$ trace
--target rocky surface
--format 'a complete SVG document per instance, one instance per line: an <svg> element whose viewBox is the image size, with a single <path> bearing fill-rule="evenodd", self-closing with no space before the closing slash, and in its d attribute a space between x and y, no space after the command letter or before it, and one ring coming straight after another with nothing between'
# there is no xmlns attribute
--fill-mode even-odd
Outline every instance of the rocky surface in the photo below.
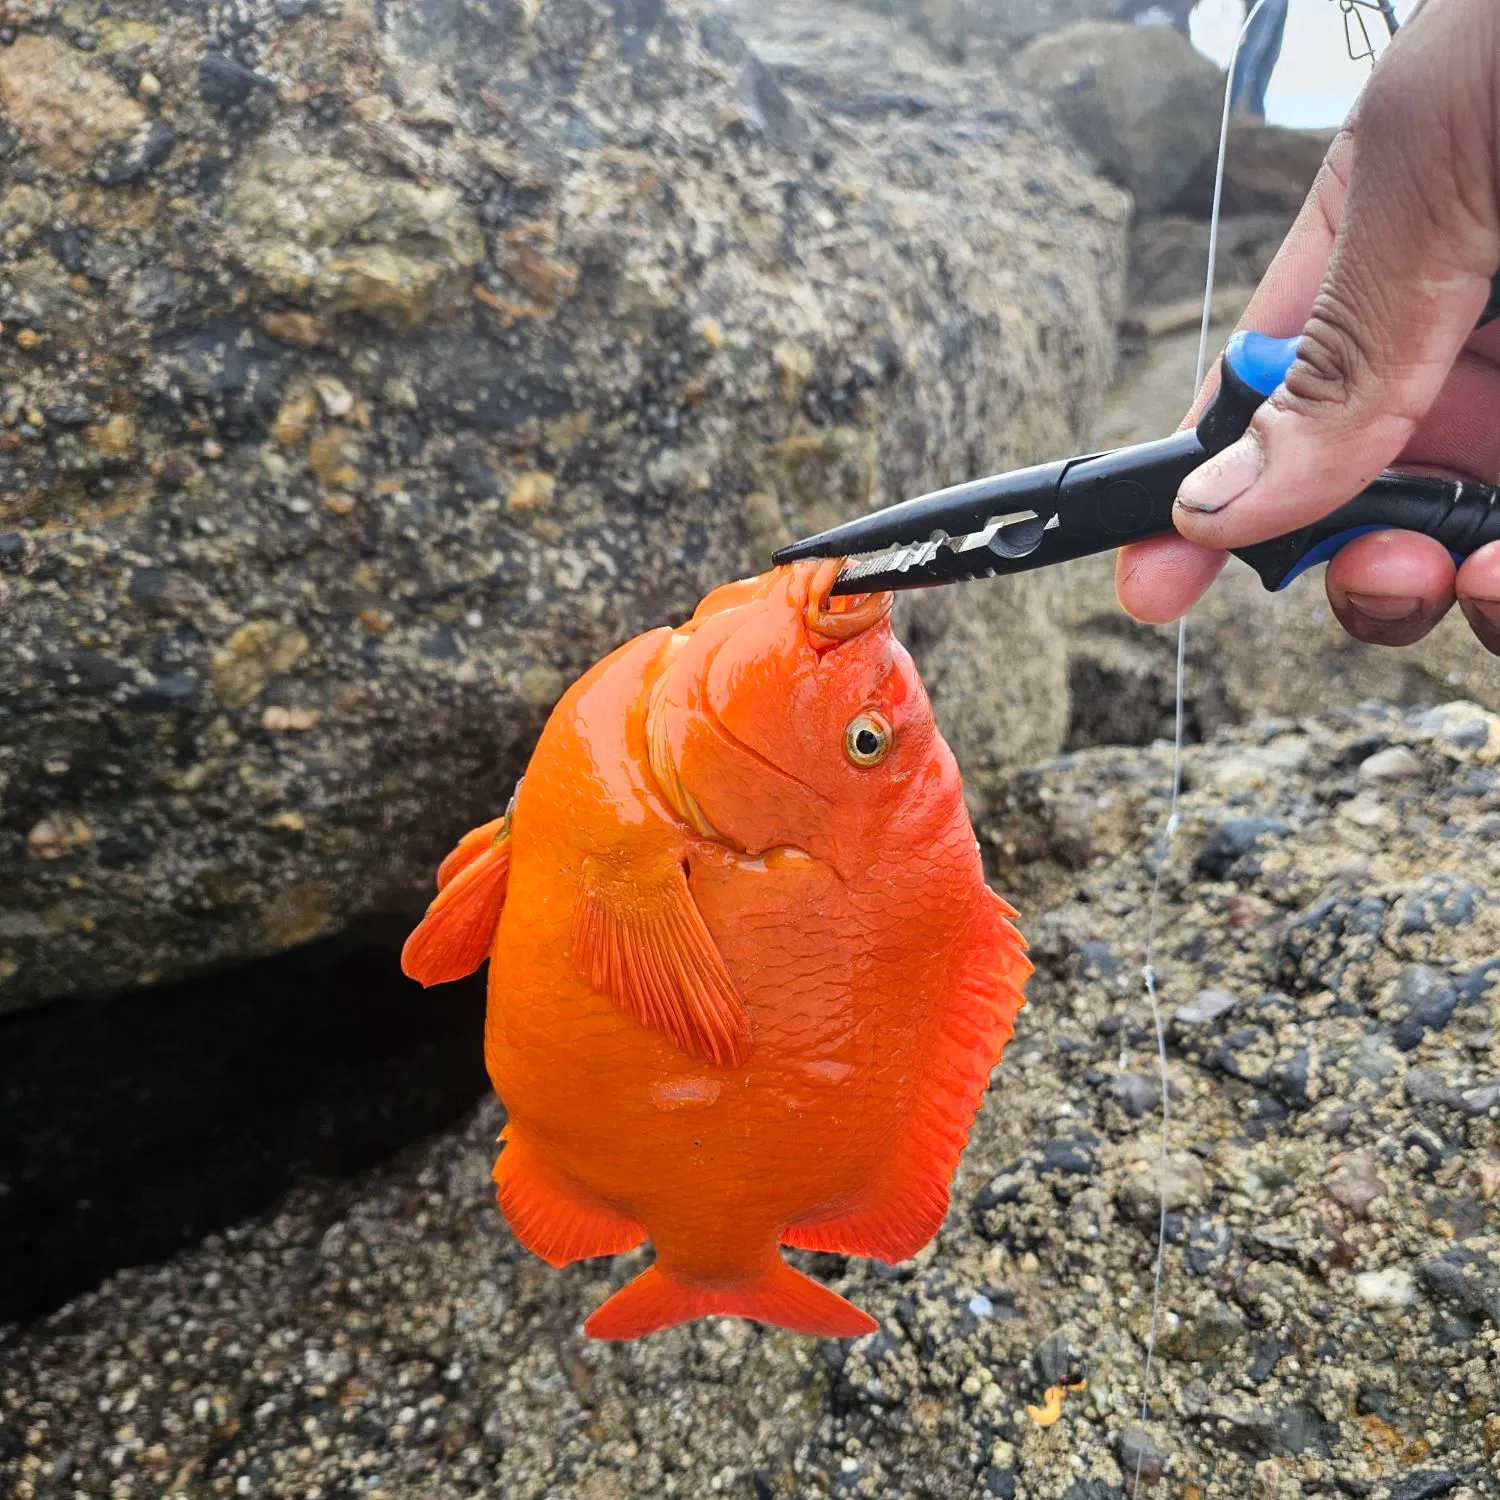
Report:
<svg viewBox="0 0 1500 1500"><path fill-rule="evenodd" d="M1331 139L1332 132L1293 130L1245 119L1234 119L1227 139L1216 265L1216 287L1253 289L1264 275L1310 191ZM1201 302L1206 274L1217 155L1211 146L1165 212L1137 213L1132 228L1128 295L1133 309L1178 303L1189 316L1193 302Z"/></svg>
<svg viewBox="0 0 1500 1500"><path fill-rule="evenodd" d="M1110 18L1116 12L1116 0L855 0L862 8L892 18L951 61L973 61L992 66L1032 38L1082 20Z"/></svg>
<svg viewBox="0 0 1500 1500"><path fill-rule="evenodd" d="M1208 265L1210 221L1179 215L1160 215L1137 221L1132 230L1129 282L1129 297L1132 307L1184 302L1201 304ZM1243 288L1247 293L1259 284L1292 224L1293 214L1258 213L1221 217L1219 228L1215 274L1216 288Z"/></svg>
<svg viewBox="0 0 1500 1500"><path fill-rule="evenodd" d="M1221 211L1228 216L1266 213L1294 215L1300 208L1337 132L1332 130L1296 130L1242 117L1231 120L1227 141ZM1211 156L1200 161L1171 206L1174 212L1206 219L1212 211L1216 159Z"/></svg>
<svg viewBox="0 0 1500 1500"><path fill-rule="evenodd" d="M1101 21L1082 21L1034 39L1014 58L1015 77L1050 100L1066 127L1104 171L1132 193L1138 214L1157 213L1172 203L1192 179L1202 163L1216 155L1224 85L1224 73L1173 28Z"/></svg>
<svg viewBox="0 0 1500 1500"><path fill-rule="evenodd" d="M1009 109L1025 113L1036 106L983 61L946 57L919 31L870 14L856 4L789 5L780 0L720 0L715 12L728 18L779 83L805 100L811 110L836 120L996 113L1002 121Z"/></svg>
<svg viewBox="0 0 1500 1500"><path fill-rule="evenodd" d="M1138 974L1169 766L1161 750L1105 749L1059 759L1017 778L1006 815L985 832L1002 889L1020 904L1039 968L1021 1024L980 1116L944 1233L916 1262L894 1268L824 1256L803 1262L878 1313L881 1331L846 1345L715 1320L622 1348L582 1341L580 1319L642 1256L554 1271L519 1251L489 1202L495 1109L363 1181L305 1192L165 1265L120 1272L93 1295L0 1343L0 1474L17 1500L86 1494L504 1496L583 1500L646 1495L1086 1500L1141 1494L1475 1500L1500 1488L1500 864L1500 718L1455 704L1434 712L1370 711L1264 724L1189 750L1181 826L1165 868L1157 972L1166 1020L1173 1126L1161 1171L1155 1041ZM1169 1206L1159 1337L1145 1422L1139 1416L1160 1188ZM1050 1426L1043 1392L1069 1385Z"/></svg>
<svg viewBox="0 0 1500 1500"><path fill-rule="evenodd" d="M1123 272L1123 198L1095 180L1037 102L994 84L995 114L962 103L916 114L890 105L891 82L867 66L864 107L836 112L782 87L719 12L634 0L547 0L543 5L262 1L211 7L12 1L0 9L0 340L0 598L9 646L0 669L0 1010L79 990L113 988L296 944L370 912L411 913L427 895L434 861L458 831L500 807L548 708L569 678L633 631L681 616L713 583L761 566L776 541L874 503L1068 448L1107 380ZM941 606L911 605L908 620L983 811L1001 771L1057 748L1066 727L1066 668L1049 579L986 589L958 622Z"/></svg>

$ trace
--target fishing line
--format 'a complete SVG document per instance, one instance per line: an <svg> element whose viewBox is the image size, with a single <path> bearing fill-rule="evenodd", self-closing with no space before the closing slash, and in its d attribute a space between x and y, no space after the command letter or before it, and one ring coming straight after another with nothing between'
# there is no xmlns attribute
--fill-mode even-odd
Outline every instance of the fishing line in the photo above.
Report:
<svg viewBox="0 0 1500 1500"><path fill-rule="evenodd" d="M1178 621L1176 645L1172 771L1169 804L1159 843L1150 901L1142 977L1155 1032L1161 1100L1161 1138L1158 1165L1159 1201L1158 1231L1140 1413L1142 1428L1148 1420L1153 1364L1158 1333L1166 1238L1168 1162L1171 1118L1167 1047L1155 971L1155 955L1163 878L1178 826L1183 764L1187 614ZM1189 402L1195 401L1204 378L1211 321L1221 205L1236 60L1249 28L1267 0L1256 0L1238 33L1229 54L1215 170L1205 283L1195 374ZM1146 1444L1140 1444L1130 1493L1138 1497ZM1121 1070L1126 1066L1126 1053L1122 1043Z"/></svg>
<svg viewBox="0 0 1500 1500"><path fill-rule="evenodd" d="M1140 1414L1142 1427L1148 1419L1152 1369L1158 1333L1166 1232L1170 1115L1168 1060L1154 964L1163 876L1178 825L1184 742L1186 615L1178 623L1175 674L1172 780L1168 811L1161 836L1149 908L1148 929L1142 975L1156 1036L1162 1107L1162 1125L1159 1161L1159 1215L1152 1298ZM1226 81L1214 181L1207 265L1195 374L1190 400L1195 400L1204 378L1212 313L1212 303L1235 64L1251 24L1267 0L1256 0L1234 40L1226 67ZM1366 8L1378 11L1392 39L1399 27L1391 0L1338 0L1345 19L1346 46L1352 60L1376 62L1376 52L1358 12ZM1138 1496L1145 1448L1141 1444L1131 1492ZM1359 24L1363 47L1356 50L1350 26L1351 15ZM1122 1043L1121 1070L1126 1067L1126 1052Z"/></svg>

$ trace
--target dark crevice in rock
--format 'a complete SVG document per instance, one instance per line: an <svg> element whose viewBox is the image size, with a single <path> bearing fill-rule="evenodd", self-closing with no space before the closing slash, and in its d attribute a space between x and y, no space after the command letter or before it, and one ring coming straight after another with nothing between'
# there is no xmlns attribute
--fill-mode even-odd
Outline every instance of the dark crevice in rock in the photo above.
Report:
<svg viewBox="0 0 1500 1500"><path fill-rule="evenodd" d="M42 1316L123 1266L163 1260L206 1235L267 1209L297 1183L359 1174L464 1116L487 1088L482 1059L483 982L479 978L425 993L403 977L391 947L325 943L195 980L119 997L61 1002L0 1021L0 1324Z"/></svg>
<svg viewBox="0 0 1500 1500"><path fill-rule="evenodd" d="M1068 668L1070 711L1066 749L1075 750L1112 744L1144 745L1174 736L1175 643L1136 631L1133 636L1109 631L1097 631L1074 642ZM1240 722L1241 717L1216 673L1190 667L1185 689L1184 733L1187 743L1200 743L1223 726Z"/></svg>

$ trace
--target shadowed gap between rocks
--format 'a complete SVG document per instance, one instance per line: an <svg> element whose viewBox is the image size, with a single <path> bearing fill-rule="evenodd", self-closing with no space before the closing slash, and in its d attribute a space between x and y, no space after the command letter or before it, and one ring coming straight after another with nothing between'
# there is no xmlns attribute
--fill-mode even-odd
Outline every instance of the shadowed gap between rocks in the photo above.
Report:
<svg viewBox="0 0 1500 1500"><path fill-rule="evenodd" d="M278 957L130 996L61 1002L0 1021L0 1325L41 1317L124 1266L162 1261L205 1236L267 1209L297 1182L358 1175L463 1117L487 1089L482 1053L484 986L479 978L425 992L403 977L390 942L319 943Z"/></svg>

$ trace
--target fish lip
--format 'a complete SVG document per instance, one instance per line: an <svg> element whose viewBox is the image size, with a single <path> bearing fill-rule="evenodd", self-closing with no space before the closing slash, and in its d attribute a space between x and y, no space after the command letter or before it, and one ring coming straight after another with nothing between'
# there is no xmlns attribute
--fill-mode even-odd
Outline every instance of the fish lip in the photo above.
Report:
<svg viewBox="0 0 1500 1500"><path fill-rule="evenodd" d="M864 633L888 618L894 605L894 592L839 596L835 610L831 592L843 565L843 559L821 560L811 573L804 612L804 622L808 633L832 644L842 643Z"/></svg>

